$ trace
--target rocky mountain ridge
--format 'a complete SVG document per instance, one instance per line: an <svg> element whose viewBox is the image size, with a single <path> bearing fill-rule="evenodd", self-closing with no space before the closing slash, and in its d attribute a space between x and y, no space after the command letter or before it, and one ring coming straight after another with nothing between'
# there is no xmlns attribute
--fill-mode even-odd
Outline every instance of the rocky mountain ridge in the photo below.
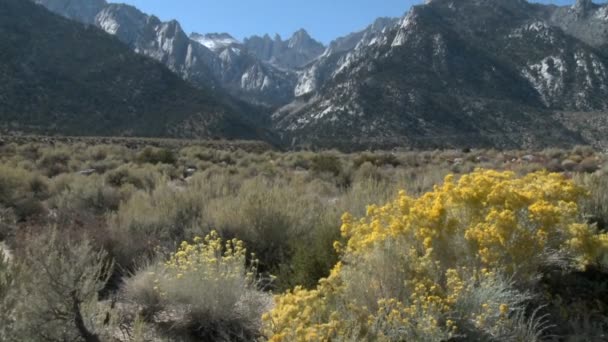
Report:
<svg viewBox="0 0 608 342"><path fill-rule="evenodd" d="M137 54L124 44L91 25L85 26L54 14L28 1L18 0L1 0L0 6L0 132L76 135L131 136L199 138L267 139L272 137L248 117L251 113L222 94L207 88L197 89L154 60Z"/></svg>
<svg viewBox="0 0 608 342"><path fill-rule="evenodd" d="M154 17L124 9L110 10L119 5L107 4L95 17L93 23L127 43L136 51L157 59L191 82L229 90L234 95L270 109L279 107L269 118L271 126L291 146L346 146L355 148L402 146L421 147L456 146L528 147L561 144L589 143L571 124L559 120L569 115L552 115L556 112L608 112L608 5L581 0L570 6L541 5L520 0L429 0L425 4L412 7L403 18L380 18L364 30L337 39L325 47L302 30L289 39L253 36L241 42L226 34L193 34L188 38L176 22L163 23ZM67 17L80 16L85 23L101 0L83 0L89 5L76 7L68 0L34 0Z"/></svg>
<svg viewBox="0 0 608 342"><path fill-rule="evenodd" d="M325 46L311 37L306 30L301 29L294 33L292 37L284 41L278 34L272 39L269 35L259 36L253 36L245 39L243 45L255 56L261 60L269 63L283 69L296 69L302 67L311 62L319 56L325 51Z"/></svg>
<svg viewBox="0 0 608 342"><path fill-rule="evenodd" d="M415 6L396 24L390 20L376 23L353 39L344 38L337 42L350 42L347 48L339 49L335 43L302 73L296 89L297 99L273 114L275 129L294 145L351 146L417 146L421 147L477 145L507 147L524 147L581 142L579 132L573 131L550 114L554 111L608 111L608 57L603 47L608 41L603 35L608 25L603 16L608 7L581 0L572 6L549 6L529 3L523 0L430 0L423 5ZM588 35L589 25L595 25L594 35Z"/></svg>
<svg viewBox="0 0 608 342"><path fill-rule="evenodd" d="M296 75L293 71L275 66L275 61L291 65L302 62L306 58L313 58L320 46L303 32L296 32L292 38L277 48L278 57L269 56L268 60L259 59L255 54L245 50L247 46L226 35L216 34L199 35L195 33L188 37L177 20L163 22L153 15L147 15L131 5L108 3L104 0L32 0L37 3L56 13L80 22L94 25L115 36L128 45L136 52L160 61L183 78L200 87L224 88L233 95L258 105L273 107L293 100ZM226 49L232 45L238 45L238 48ZM249 45L254 50L255 44L251 41ZM309 52L308 48L312 49L316 52Z"/></svg>

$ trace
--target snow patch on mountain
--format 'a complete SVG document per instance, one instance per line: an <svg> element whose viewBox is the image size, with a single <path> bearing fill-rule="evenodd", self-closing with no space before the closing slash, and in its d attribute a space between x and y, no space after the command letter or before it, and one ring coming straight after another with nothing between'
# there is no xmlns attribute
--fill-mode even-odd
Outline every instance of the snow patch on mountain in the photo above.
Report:
<svg viewBox="0 0 608 342"><path fill-rule="evenodd" d="M189 38L203 45L213 51L216 52L225 48L232 45L239 44L241 43L238 40L226 33L219 33L221 34L214 33L208 34L204 34L192 33Z"/></svg>
<svg viewBox="0 0 608 342"><path fill-rule="evenodd" d="M318 65L313 65L312 67L304 71L299 73L298 82L295 87L294 94L297 97L313 92L317 86L317 81L316 76Z"/></svg>
<svg viewBox="0 0 608 342"><path fill-rule="evenodd" d="M534 38L539 39L545 42L550 44L554 44L558 39L553 28L547 23L543 21L535 21L530 23L529 23L515 29L508 35L509 38L516 39L521 39L529 37L528 35L533 35Z"/></svg>
<svg viewBox="0 0 608 342"><path fill-rule="evenodd" d="M557 56L548 56L538 63L529 65L522 73L524 77L530 81L541 97L545 105L549 107L552 106L553 102L563 90L565 85L566 64L563 59Z"/></svg>

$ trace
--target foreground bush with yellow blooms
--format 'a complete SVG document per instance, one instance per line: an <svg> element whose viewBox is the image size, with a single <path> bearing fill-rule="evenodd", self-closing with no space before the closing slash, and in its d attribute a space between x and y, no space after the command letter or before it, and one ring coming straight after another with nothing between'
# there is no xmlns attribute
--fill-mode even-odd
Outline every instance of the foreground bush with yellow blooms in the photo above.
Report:
<svg viewBox="0 0 608 342"><path fill-rule="evenodd" d="M176 252L171 254L168 261L153 263L126 281L125 292L130 301L141 307L144 321L168 326L173 336L185 332L199 339L212 341L251 340L258 335L260 328L260 317L269 305L268 295L259 290L261 280L257 274L257 261L252 261L250 266L246 266L246 251L242 241L235 239L225 241L213 230L204 238L196 237L192 243L184 241Z"/></svg>
<svg viewBox="0 0 608 342"><path fill-rule="evenodd" d="M446 177L444 183L418 198L411 197L402 191L395 200L383 206L369 206L365 219L356 219L347 213L343 217L342 233L345 243L334 246L342 253L341 260L326 279L321 280L316 289L308 290L298 287L287 293L276 297L274 309L264 315L264 332L271 341L444 341L450 339L512 341L538 341L550 327L547 315L542 312L545 298L537 290L541 274L550 268L575 273L593 265L608 265L608 235L585 223L579 212L578 204L587 192L562 175L543 172L533 173L520 178L510 172L478 170L457 180L451 176Z"/></svg>

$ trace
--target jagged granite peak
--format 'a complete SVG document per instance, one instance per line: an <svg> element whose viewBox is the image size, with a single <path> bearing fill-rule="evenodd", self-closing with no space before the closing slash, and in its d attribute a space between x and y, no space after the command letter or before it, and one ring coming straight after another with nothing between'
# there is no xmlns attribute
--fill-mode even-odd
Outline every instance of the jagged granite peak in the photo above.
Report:
<svg viewBox="0 0 608 342"><path fill-rule="evenodd" d="M395 25L398 20L398 18L388 17L380 17L375 20L373 24L368 27L367 30L371 32L380 32L387 28L392 26Z"/></svg>
<svg viewBox="0 0 608 342"><path fill-rule="evenodd" d="M309 63L322 54L325 49L324 45L310 37L306 30L300 29L293 34L288 40L284 41L279 34L275 35L274 39L270 38L267 34L262 37L258 36L253 36L245 39L243 44L248 51L261 60L285 69L293 69L301 67Z"/></svg>
<svg viewBox="0 0 608 342"><path fill-rule="evenodd" d="M107 5L106 0L34 0L34 2L47 8L51 11L62 15L68 18L84 22L88 24L92 24L97 13Z"/></svg>
<svg viewBox="0 0 608 342"><path fill-rule="evenodd" d="M269 64L257 70L264 75L257 74L255 79L269 79L266 83L254 82L250 84L241 81L246 71L258 62L253 56L242 51L244 47L235 40L233 44L228 44L228 36L220 34L206 36L213 39L201 42L201 34L189 38L176 20L163 22L154 16L146 14L130 5L112 3L104 5L95 16L92 23L126 43L136 52L158 60L183 78L200 87L224 88L234 95L253 103L268 106L275 106L283 104L291 100L295 83L295 77L291 72L277 69ZM67 0L45 0L44 6L66 17L70 12L62 11L63 7L56 5ZM99 0L78 0L75 4L87 9L90 3ZM70 18L81 21L90 20L83 17ZM256 84L264 89L254 89ZM278 90L279 86L284 88ZM230 51L225 50L229 47Z"/></svg>
<svg viewBox="0 0 608 342"><path fill-rule="evenodd" d="M297 31L296 31L288 41L288 47L291 48L297 48L301 49L303 48L307 48L307 45L312 44L317 44L323 46L323 45L319 43L312 39L312 38L305 29L301 29Z"/></svg>
<svg viewBox="0 0 608 342"><path fill-rule="evenodd" d="M425 5L432 5L447 6L451 7L463 5L473 5L477 6L482 5L486 6L488 5L493 6L497 5L511 7L516 7L529 4L527 0L425 0Z"/></svg>

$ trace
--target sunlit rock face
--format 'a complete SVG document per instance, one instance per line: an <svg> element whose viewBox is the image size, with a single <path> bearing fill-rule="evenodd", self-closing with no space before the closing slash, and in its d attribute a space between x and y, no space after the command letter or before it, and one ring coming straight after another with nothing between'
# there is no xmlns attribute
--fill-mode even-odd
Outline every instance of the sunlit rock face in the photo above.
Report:
<svg viewBox="0 0 608 342"><path fill-rule="evenodd" d="M34 0L35 3L42 5L49 9L50 11L58 13L68 18L88 23L93 23L97 13L107 5L106 0Z"/></svg>
<svg viewBox="0 0 608 342"><path fill-rule="evenodd" d="M275 112L273 119L277 129L291 135L296 144L341 142L366 146L410 144L415 146L476 145L524 146L558 143L561 135L566 141L574 136L550 116L553 111L592 111L608 109L608 59L595 48L606 46L607 5L600 6L589 1L580 1L573 6L562 7L533 4L523 0L432 0L413 8L400 19L377 22L366 30L337 40L329 45L326 52L299 74L299 80L295 90L296 100Z"/></svg>

